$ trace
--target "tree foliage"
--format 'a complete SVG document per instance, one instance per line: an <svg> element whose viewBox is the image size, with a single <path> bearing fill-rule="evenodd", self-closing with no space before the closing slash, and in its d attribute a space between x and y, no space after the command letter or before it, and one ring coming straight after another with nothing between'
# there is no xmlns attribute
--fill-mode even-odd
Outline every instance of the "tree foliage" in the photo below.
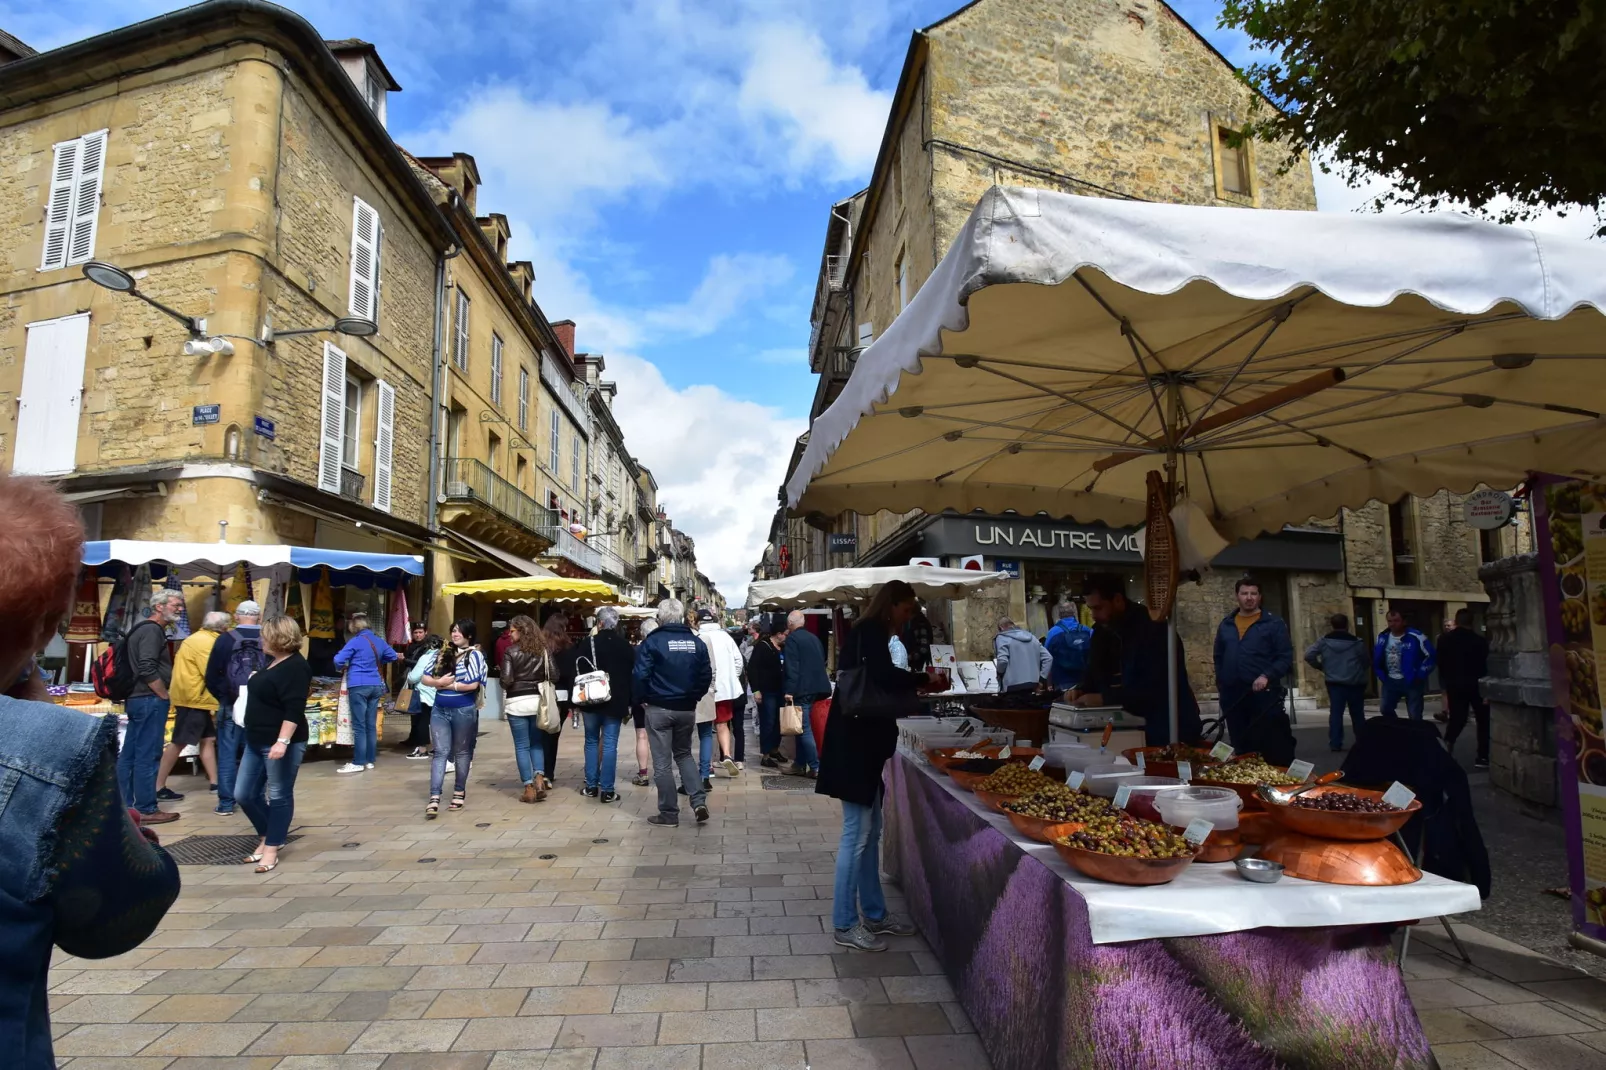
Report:
<svg viewBox="0 0 1606 1070"><path fill-rule="evenodd" d="M1606 0L1225 0L1221 25L1243 30L1270 59L1249 67L1245 77L1281 109L1258 104L1245 135L1291 148L1285 168L1307 153L1328 161L1353 185L1368 171L1393 178L1397 185L1378 201L1428 208L1459 201L1485 212L1496 198L1510 198L1495 214L1507 221L1575 203L1601 207L1606 191Z"/></svg>

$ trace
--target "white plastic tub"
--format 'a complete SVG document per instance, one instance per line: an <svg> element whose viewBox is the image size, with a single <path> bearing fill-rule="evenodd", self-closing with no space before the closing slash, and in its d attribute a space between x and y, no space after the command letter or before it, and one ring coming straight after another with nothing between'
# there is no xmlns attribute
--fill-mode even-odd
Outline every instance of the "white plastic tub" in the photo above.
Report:
<svg viewBox="0 0 1606 1070"><path fill-rule="evenodd" d="M1191 786L1179 790L1163 792L1156 798L1155 805L1163 820L1169 825L1184 827L1199 819L1208 820L1216 830L1237 829L1243 801L1235 791L1225 788Z"/></svg>

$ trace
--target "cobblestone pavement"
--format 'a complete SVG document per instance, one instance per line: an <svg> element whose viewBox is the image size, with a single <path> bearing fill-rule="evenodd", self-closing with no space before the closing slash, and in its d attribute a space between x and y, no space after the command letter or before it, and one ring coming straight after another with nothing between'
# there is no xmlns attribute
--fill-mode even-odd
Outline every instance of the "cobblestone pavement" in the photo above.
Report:
<svg viewBox="0 0 1606 1070"><path fill-rule="evenodd" d="M575 793L581 733L563 733L558 790L541 805L521 805L505 726L487 722L465 810L424 821L428 766L386 750L372 773L336 777L333 762L308 762L298 782L297 839L275 873L260 878L242 866L184 866L184 893L155 935L135 952L109 961L57 959L52 976L52 1011L59 1062L79 1070L234 1070L613 1070L987 1070L988 1062L935 961L919 938L895 939L886 954L847 953L830 942L828 918L838 815L834 804L807 791L763 790L756 764L737 780L716 779L711 822L668 830L645 825L656 797L621 778L623 803L604 807ZM1606 1068L1606 984L1477 928L1456 925L1474 960L1463 964L1436 923L1418 925L1405 968L1412 996L1442 1068ZM244 817L216 817L203 782L179 776L182 821L161 827L165 839L249 831Z"/></svg>

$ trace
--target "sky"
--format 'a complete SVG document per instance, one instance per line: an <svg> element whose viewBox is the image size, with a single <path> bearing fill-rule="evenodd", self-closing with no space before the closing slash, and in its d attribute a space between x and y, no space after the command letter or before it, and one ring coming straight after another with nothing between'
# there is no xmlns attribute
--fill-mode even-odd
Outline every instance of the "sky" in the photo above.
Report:
<svg viewBox="0 0 1606 1070"><path fill-rule="evenodd" d="M615 409L631 452L654 472L671 519L696 540L699 566L737 604L764 544L793 440L805 430L814 384L806 362L810 307L830 205L866 185L911 32L956 10L961 0L463 0L448 4L408 0L290 0L324 37L372 40L403 90L388 100L390 131L399 143L417 155L472 154L481 172L480 213L504 212L512 229L511 257L535 264L535 297L549 318L576 320L579 350L604 354L607 377L619 383ZM50 48L180 7L137 0L0 0L0 27L38 49ZM1172 6L1236 64L1251 59L1243 36L1216 28L1219 2L1182 0ZM1354 211L1369 195L1318 172L1317 194L1323 210ZM1576 215L1534 224L1584 236L1594 217Z"/></svg>

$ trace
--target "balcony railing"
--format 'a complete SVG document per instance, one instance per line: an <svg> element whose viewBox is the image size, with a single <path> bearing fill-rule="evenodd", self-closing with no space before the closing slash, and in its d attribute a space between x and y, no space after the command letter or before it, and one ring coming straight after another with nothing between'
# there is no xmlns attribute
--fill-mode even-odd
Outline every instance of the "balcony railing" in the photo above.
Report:
<svg viewBox="0 0 1606 1070"><path fill-rule="evenodd" d="M553 524L542 529L539 533L551 540L552 545L546 553L564 558L583 569L594 574L602 573L602 563L601 556L595 548L588 546L564 527Z"/></svg>
<svg viewBox="0 0 1606 1070"><path fill-rule="evenodd" d="M632 580L636 572L636 567L629 563L624 557L608 547L599 545L593 549L599 555L602 572L626 580Z"/></svg>
<svg viewBox="0 0 1606 1070"><path fill-rule="evenodd" d="M465 458L448 458L445 465L443 495L449 500L470 500L483 503L494 512L536 534L549 538L548 531L555 529L557 518L554 511L540 504L479 461Z"/></svg>
<svg viewBox="0 0 1606 1070"><path fill-rule="evenodd" d="M362 500L366 477L362 474L351 469L342 467L340 475L340 495L351 500L358 501Z"/></svg>

